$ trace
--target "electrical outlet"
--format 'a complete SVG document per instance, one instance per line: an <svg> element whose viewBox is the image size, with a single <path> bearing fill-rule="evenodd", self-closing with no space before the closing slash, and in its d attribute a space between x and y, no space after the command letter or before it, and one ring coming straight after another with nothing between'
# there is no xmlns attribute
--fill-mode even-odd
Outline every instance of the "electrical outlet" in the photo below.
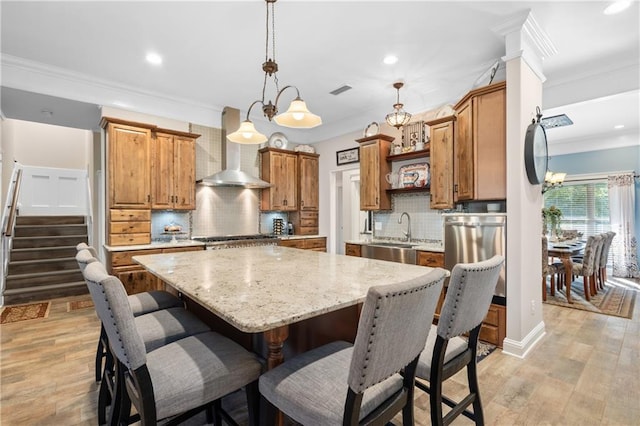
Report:
<svg viewBox="0 0 640 426"><path fill-rule="evenodd" d="M378 231L382 230L382 222L376 221L375 222L375 230Z"/></svg>
<svg viewBox="0 0 640 426"><path fill-rule="evenodd" d="M532 316L534 313L535 315L536 309L536 304L535 300L531 300L531 304L530 308Z"/></svg>

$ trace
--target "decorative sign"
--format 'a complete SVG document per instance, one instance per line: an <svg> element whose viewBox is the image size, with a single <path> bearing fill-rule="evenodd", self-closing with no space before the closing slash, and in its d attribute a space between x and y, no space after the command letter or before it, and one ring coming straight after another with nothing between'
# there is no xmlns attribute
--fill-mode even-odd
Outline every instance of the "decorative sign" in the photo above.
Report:
<svg viewBox="0 0 640 426"><path fill-rule="evenodd" d="M359 163L359 148L353 148L349 149L340 151L336 151L337 165L342 165L354 163Z"/></svg>

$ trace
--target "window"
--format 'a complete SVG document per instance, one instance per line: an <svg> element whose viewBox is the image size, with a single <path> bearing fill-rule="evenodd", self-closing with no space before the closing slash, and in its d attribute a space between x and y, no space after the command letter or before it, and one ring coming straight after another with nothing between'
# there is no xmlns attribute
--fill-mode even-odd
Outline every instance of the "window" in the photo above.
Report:
<svg viewBox="0 0 640 426"><path fill-rule="evenodd" d="M554 205L562 211L563 215L561 222L561 229L575 229L583 233L585 237L591 235L609 231L610 225L608 190L606 178L586 181L565 181L562 187L551 190L544 194L544 207Z"/></svg>

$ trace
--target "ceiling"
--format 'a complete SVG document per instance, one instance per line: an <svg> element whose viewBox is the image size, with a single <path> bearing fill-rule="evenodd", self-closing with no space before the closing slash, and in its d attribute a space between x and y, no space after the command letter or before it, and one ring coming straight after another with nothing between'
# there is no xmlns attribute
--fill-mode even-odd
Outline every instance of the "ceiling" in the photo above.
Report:
<svg viewBox="0 0 640 426"><path fill-rule="evenodd" d="M457 102L470 88L488 83L487 70L505 54L505 41L496 29L513 17L530 11L558 52L544 59L543 115L567 114L576 123L572 126L548 130L550 152L562 153L601 148L604 140L623 145L638 143L640 112L640 6L636 0L624 13L608 16L602 12L610 2L592 1L475 2L393 1L325 1L279 0L274 7L279 86L296 85L312 112L322 116L323 125L310 130L282 129L265 121L257 107L252 110L251 118L262 133L283 132L295 143L312 143L362 129L373 121L383 121L395 101L394 81L406 82L399 95L408 112L423 112ZM233 1L31 2L1 1L2 112L6 117L83 128L96 128L101 105L219 127L222 107L233 106L245 113L252 101L260 98L263 79L261 67L265 53L265 4L258 0ZM144 58L151 50L163 56L162 66L151 66ZM291 89L283 93L280 109L284 110L296 92ZM381 60L389 53L400 58L395 65L384 65ZM337 96L328 93L346 84L353 88ZM270 81L265 98L275 100L275 90ZM496 77L504 79L504 63ZM612 129L622 123L624 129Z"/></svg>

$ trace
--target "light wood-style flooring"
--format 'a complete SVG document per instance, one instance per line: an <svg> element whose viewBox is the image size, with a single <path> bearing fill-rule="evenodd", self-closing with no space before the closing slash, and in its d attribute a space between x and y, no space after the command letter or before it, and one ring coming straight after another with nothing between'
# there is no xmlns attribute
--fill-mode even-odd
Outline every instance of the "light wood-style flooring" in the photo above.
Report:
<svg viewBox="0 0 640 426"><path fill-rule="evenodd" d="M549 305L542 305L547 334L525 360L509 356L496 350L479 364L479 375L486 425L640 425L640 307L637 303L633 320L607 316ZM4 426L17 425L96 425L97 387L94 381L93 363L100 324L92 308L67 312L67 302L79 297L53 300L48 318L20 322L0 326L0 424ZM419 425L429 425L428 396L417 391L416 420ZM460 373L445 384L444 393L454 397L464 391L467 377ZM453 424L473 424L467 418L460 417Z"/></svg>

